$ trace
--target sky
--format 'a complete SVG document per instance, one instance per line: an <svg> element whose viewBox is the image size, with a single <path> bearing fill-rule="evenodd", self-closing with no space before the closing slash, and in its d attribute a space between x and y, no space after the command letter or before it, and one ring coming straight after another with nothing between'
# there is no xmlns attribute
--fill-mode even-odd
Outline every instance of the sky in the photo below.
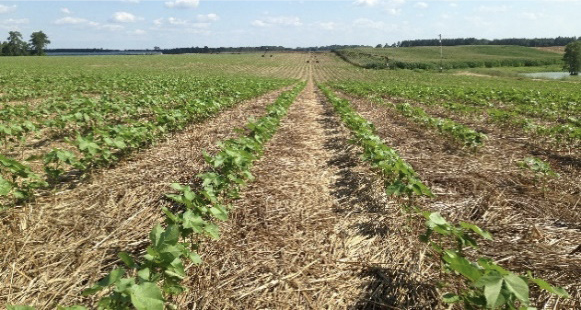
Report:
<svg viewBox="0 0 581 310"><path fill-rule="evenodd" d="M390 44L403 40L437 38L440 33L443 38L472 37L489 39L519 37L532 38L536 37L581 36L581 0L494 1L422 0L372 0L268 1L166 0L162 1L140 0L79 1L0 1L0 40L6 40L9 31L19 31L27 41L32 32L42 30L51 40L50 48L152 49L156 46L166 48L204 46L214 47L267 46L303 47L333 45L365 45Z"/></svg>

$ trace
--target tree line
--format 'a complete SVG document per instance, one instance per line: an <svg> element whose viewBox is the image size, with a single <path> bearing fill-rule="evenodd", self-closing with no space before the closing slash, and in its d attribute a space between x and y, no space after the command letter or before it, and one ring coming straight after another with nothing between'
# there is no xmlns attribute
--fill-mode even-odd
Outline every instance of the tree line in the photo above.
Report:
<svg viewBox="0 0 581 310"><path fill-rule="evenodd" d="M6 42L0 41L0 56L23 56L34 55L41 56L45 54L44 48L51 43L47 35L41 31L35 32L32 33L28 42L24 41L21 33L17 31L10 31Z"/></svg>
<svg viewBox="0 0 581 310"><path fill-rule="evenodd" d="M513 45L531 47L563 46L564 46L577 40L577 37L562 37L560 36L555 38L535 38L531 39L525 38L510 38L489 40L487 39L465 38L460 38L442 39L441 45L446 46L471 45ZM403 47L426 46L440 46L440 40L435 38L433 39L424 39L406 40L391 44L391 47ZM387 43L384 47L390 47Z"/></svg>

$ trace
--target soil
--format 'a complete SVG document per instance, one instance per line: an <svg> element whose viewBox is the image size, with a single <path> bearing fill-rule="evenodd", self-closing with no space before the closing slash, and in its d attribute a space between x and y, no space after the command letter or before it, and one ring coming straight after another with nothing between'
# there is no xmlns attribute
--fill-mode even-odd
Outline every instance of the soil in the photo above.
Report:
<svg viewBox="0 0 581 310"><path fill-rule="evenodd" d="M369 309L389 307L412 309L427 309L437 305L434 283L426 280L430 271L416 234L410 234L405 214L383 194L382 184L358 157L358 151L348 143L350 135L315 89L312 80L292 107L273 140L269 143L262 158L251 171L257 178L243 193L242 199L236 201L232 219L223 225L223 237L216 243L206 244L204 252L205 263L185 282L192 290L177 299L178 308L199 309L339 309L354 308Z"/></svg>

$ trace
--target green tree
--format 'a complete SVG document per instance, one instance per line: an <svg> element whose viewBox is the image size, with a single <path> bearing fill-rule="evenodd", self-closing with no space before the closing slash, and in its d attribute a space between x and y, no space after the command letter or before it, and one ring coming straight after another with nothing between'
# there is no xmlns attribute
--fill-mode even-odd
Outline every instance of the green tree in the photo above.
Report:
<svg viewBox="0 0 581 310"><path fill-rule="evenodd" d="M8 40L4 45L3 54L9 56L22 56L28 54L28 47L27 43L22 40L22 34L17 31L10 31L7 40Z"/></svg>
<svg viewBox="0 0 581 310"><path fill-rule="evenodd" d="M565 53L563 57L563 61L565 62L564 69L567 69L571 75L578 75L581 70L581 40L577 40L566 45L565 49Z"/></svg>
<svg viewBox="0 0 581 310"><path fill-rule="evenodd" d="M35 55L41 56L45 54L44 49L47 45L51 43L46 34L41 31L37 31L39 32L34 32L31 34L30 43L31 47L33 50Z"/></svg>

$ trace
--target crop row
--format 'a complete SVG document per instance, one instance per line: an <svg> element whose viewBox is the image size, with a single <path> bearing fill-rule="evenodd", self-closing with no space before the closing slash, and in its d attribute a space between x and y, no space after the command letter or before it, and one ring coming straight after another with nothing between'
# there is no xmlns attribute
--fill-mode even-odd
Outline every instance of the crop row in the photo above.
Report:
<svg viewBox="0 0 581 310"><path fill-rule="evenodd" d="M172 188L177 192L166 194L175 203L170 207L162 207L165 217L165 227L159 224L154 227L149 235L151 243L142 256L134 257L124 252L119 253L119 257L126 266L113 269L108 275L83 292L86 297L108 289L108 294L101 297L97 305L98 309L114 309L163 310L166 305L166 295L179 295L187 289L180 284L186 276L184 261L188 260L196 265L202 262L198 252L203 240L219 238L220 234L216 221L226 221L231 207L227 202L236 196L243 185L254 179L250 171L253 162L261 156L264 145L276 132L282 119L300 91L304 88L305 83L300 83L291 90L281 94L274 103L268 106L266 115L248 124L241 130L245 135L221 142L219 151L215 156L205 155L206 162L211 167L208 171L197 176L197 189L189 185L172 184ZM35 309L27 306L9 306L10 310ZM73 306L60 309L76 310L87 309L81 306Z"/></svg>
<svg viewBox="0 0 581 310"><path fill-rule="evenodd" d="M115 87L101 89L100 99L97 95L79 95L70 96L64 95L58 98L49 98L36 103L23 102L19 104L5 105L0 112L0 141L6 142L10 139L18 139L28 132L37 132L46 128L51 136L62 136L78 131L83 131L96 126L122 123L131 120L151 119L165 110L182 107L195 101L202 103L210 102L217 99L239 100L251 97L267 89L272 89L288 83L288 81L255 79L201 78L162 78L152 81L137 77L124 78L126 87L122 93Z"/></svg>
<svg viewBox="0 0 581 310"><path fill-rule="evenodd" d="M95 118L116 114L115 110L101 109L91 115L93 105L79 106L63 116L78 117L78 124L72 137L64 139L70 147L54 148L48 152L30 157L30 161L41 160L45 176L35 173L27 165L5 156L0 157L0 196L15 201L26 199L37 189L62 180L61 176L71 171L84 172L96 167L107 166L118 161L122 156L147 145L169 132L181 129L188 123L204 119L244 99L255 97L281 85L280 81L267 82L247 80L220 84L215 87L216 91L210 91L201 87L195 92L193 91L179 101L179 104L170 105L165 107L161 104L152 109L152 118L125 119L123 123L96 122ZM136 108L138 115L141 108L139 104L119 103ZM201 93L200 97L189 98Z"/></svg>
<svg viewBox="0 0 581 310"><path fill-rule="evenodd" d="M437 102L456 101L466 104L481 107L495 107L534 117L550 120L562 119L566 121L575 120L581 112L581 95L573 89L565 88L560 90L535 88L515 87L508 87L498 84L487 86L482 86L459 84L454 80L446 81L446 76L442 76L443 81L415 81L404 78L396 78L388 80L380 80L376 82L350 81L333 84L334 87L350 89L354 92L365 94L371 92L385 96L411 99L422 102Z"/></svg>
<svg viewBox="0 0 581 310"><path fill-rule="evenodd" d="M422 183L410 165L401 159L394 150L385 145L374 132L373 125L355 112L348 100L340 98L327 88L319 86L356 139L352 140L363 148L363 160L368 161L374 169L383 178L386 193L391 196L407 197L407 203L404 203L404 210L412 212L412 216L420 215L425 218L426 232L419 239L429 245L433 255L439 259L443 269L460 277L465 283L466 287L442 295L443 301L451 304L458 303L468 309L483 308L530 309L529 286L534 284L549 292L562 297L569 296L563 289L552 286L545 281L534 277L530 273L526 276L519 276L503 268L488 258L482 257L472 260L465 254L468 249L477 247L476 236L491 240L490 234L474 224L462 222L457 225L449 222L438 213L423 211L413 205L412 195L433 196L429 188Z"/></svg>
<svg viewBox="0 0 581 310"><path fill-rule="evenodd" d="M536 123L534 119L528 118L521 113L497 108L477 107L469 106L455 102L444 102L437 105L454 112L459 112L474 117L478 117L484 114L488 116L489 121L507 127L519 128L536 136L547 137L554 139L557 144L567 143L572 144L581 142L581 119L574 117L570 117L563 124L547 125L540 125Z"/></svg>
<svg viewBox="0 0 581 310"><path fill-rule="evenodd" d="M349 82L343 82L339 83L335 83L331 86L354 95L370 98L376 100L384 96L393 96L415 100L422 101L423 104L441 106L447 109L457 112L461 112L475 116L481 116L484 111L489 117L490 121L506 125L510 127L517 127L539 136L551 137L559 143L563 142L567 143L576 142L581 140L581 121L575 116L570 116L562 120L563 124L547 125L542 125L536 124L534 120L522 115L531 113L521 113L521 110L536 110L534 105L528 106L525 104L519 105L517 110L504 107L496 107L491 103L487 105L476 105L464 102L453 102L444 100L440 100L441 98L431 96L424 91L413 93L393 91L395 88L377 83ZM405 103L394 103L395 107L403 114L416 119L425 124L438 127L440 131L444 130L444 124L435 120L430 120L428 115L419 107L413 107ZM480 138L475 136L468 131L454 128L454 124L449 124L452 128L449 132L458 137L466 136L469 140L473 138L479 140ZM568 109L574 110L576 103L572 102L568 107ZM453 134L453 130L459 130L466 133ZM556 111L553 116L558 114Z"/></svg>

